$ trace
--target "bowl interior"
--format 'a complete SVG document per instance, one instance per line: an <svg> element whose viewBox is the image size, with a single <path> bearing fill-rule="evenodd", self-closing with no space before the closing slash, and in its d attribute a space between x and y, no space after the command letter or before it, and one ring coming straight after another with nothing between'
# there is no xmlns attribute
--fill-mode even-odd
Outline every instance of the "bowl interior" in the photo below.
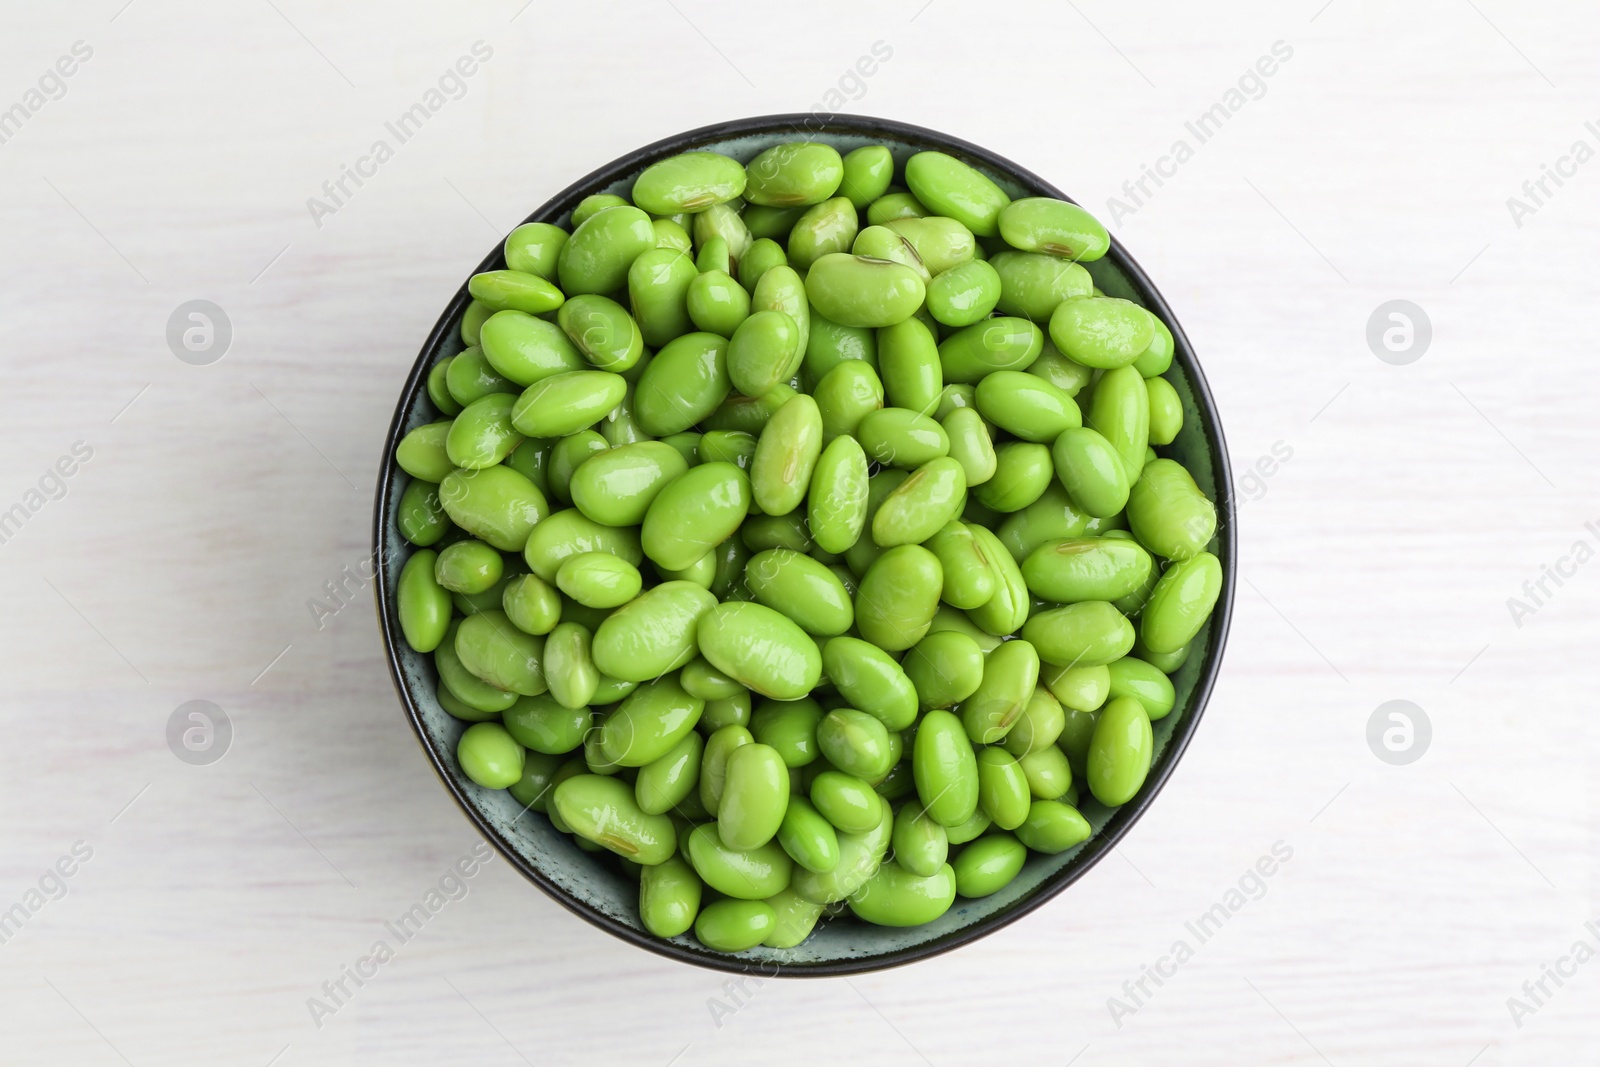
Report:
<svg viewBox="0 0 1600 1067"><path fill-rule="evenodd" d="M1080 809L1096 831L1086 843L1056 857L1031 854L1021 874L1000 892L980 900L961 899L932 925L906 929L879 928L847 918L824 923L806 943L791 950L758 949L731 955L707 950L690 936L664 941L645 931L637 916L637 884L604 858L581 851L540 814L526 813L508 793L480 788L462 774L453 751L466 725L443 711L436 698L433 657L414 653L400 637L391 594L410 547L397 532L393 516L408 479L393 463L393 448L405 432L439 417L426 396L424 376L434 362L463 348L457 324L468 300L464 285L441 318L408 379L387 444L375 517L375 549L379 560L378 614L401 699L433 764L466 811L514 866L582 917L653 950L697 964L739 971L760 967L763 973L838 974L875 969L934 954L993 930L1039 905L1088 870L1121 836L1158 792L1196 725L1218 668L1233 595L1233 501L1225 446L1210 397L1181 328L1138 267L1115 242L1106 258L1086 265L1105 294L1132 299L1160 315L1175 334L1177 353L1169 378L1182 400L1185 420L1179 437L1160 452L1183 463L1219 508L1219 535L1212 547L1224 566L1225 587L1212 618L1195 640L1191 656L1174 678L1178 701L1172 713L1154 724L1155 756L1146 786L1131 803L1111 811L1086 796ZM843 152L865 144L887 144L900 164L914 152L934 147L965 159L997 182L1010 196L1064 195L1030 173L979 148L941 134L883 120L836 116L822 122L808 115L745 120L684 134L633 153L574 184L525 220L568 224L570 212L582 196L603 191L627 195L637 173L656 160L688 149L710 149L745 161L771 145L802 138L827 142ZM479 270L504 266L497 247Z"/></svg>

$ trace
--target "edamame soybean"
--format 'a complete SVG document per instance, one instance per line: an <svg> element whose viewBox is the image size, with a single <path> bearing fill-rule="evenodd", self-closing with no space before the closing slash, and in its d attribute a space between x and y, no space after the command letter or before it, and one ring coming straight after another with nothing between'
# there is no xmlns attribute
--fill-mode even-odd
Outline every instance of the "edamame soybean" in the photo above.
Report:
<svg viewBox="0 0 1600 1067"><path fill-rule="evenodd" d="M439 706L467 724L456 751L463 775L485 788L503 788L589 852L613 851L639 885L639 919L656 936L694 935L714 952L793 948L846 903L860 922L915 926L1012 883L1030 851L1052 855L1080 846L1093 831L1074 805L1082 791L1111 807L1138 796L1154 753L1150 723L1175 712L1174 672L1198 646L1226 576L1211 553L1217 509L1177 458L1194 454L1172 329L1134 301L1113 269L1096 282L1082 264L1109 253L1107 231L1079 206L1045 196L1013 200L975 166L943 152L915 152L902 168L889 148L797 142L770 147L747 162L703 150L656 159L627 190L582 196L566 227L522 225L505 240L505 269L475 275L458 329L464 349L429 368L424 409L445 417L413 429L395 446L396 463L410 476L395 521L413 551L398 574L390 619L413 650L433 655Z"/></svg>

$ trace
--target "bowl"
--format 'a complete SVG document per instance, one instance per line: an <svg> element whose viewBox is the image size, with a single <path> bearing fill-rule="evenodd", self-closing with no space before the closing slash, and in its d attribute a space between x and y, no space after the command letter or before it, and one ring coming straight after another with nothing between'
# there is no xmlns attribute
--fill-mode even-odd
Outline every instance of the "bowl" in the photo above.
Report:
<svg viewBox="0 0 1600 1067"><path fill-rule="evenodd" d="M394 586L410 547L396 530L395 514L408 478L395 464L396 443L409 431L436 418L424 382L433 363L462 349L458 325L470 298L463 281L424 343L405 382L385 443L375 505L373 538L379 622L387 662L408 720L444 786L476 826L512 866L573 913L628 942L670 958L718 970L794 976L850 975L909 963L970 943L1034 911L1083 876L1116 845L1157 797L1196 730L1219 670L1234 597L1234 496L1225 445L1215 406L1191 347L1163 297L1115 238L1106 257L1086 265L1105 294L1131 299L1161 316L1173 332L1177 353L1167 376L1183 402L1184 426L1178 438L1161 452L1183 463L1219 508L1218 534L1212 548L1222 563L1225 584L1210 620L1195 639L1189 660L1173 678L1178 700L1172 713L1154 723L1154 758L1140 795L1118 809L1107 809L1086 795L1080 809L1095 831L1086 842L1060 855L1030 854L1025 868L1008 886L990 897L958 900L937 922L914 928L877 928L848 916L825 923L799 948L722 953L703 947L690 935L665 940L646 932L637 915L637 883L595 854L583 852L539 814L527 813L507 792L484 790L464 776L455 758L456 742L467 725L444 712L435 696L436 676L431 658L406 646L393 607ZM1069 199L1043 179L991 151L939 132L891 120L843 115L788 114L742 119L690 130L637 149L584 176L524 219L568 225L571 210L587 195L604 192L627 195L636 176L649 164L687 150L714 150L745 161L772 145L795 140L824 141L844 152L869 142L888 145L899 164L917 150L936 149L960 158L989 176L1012 197L1038 195ZM472 273L505 267L497 244Z"/></svg>

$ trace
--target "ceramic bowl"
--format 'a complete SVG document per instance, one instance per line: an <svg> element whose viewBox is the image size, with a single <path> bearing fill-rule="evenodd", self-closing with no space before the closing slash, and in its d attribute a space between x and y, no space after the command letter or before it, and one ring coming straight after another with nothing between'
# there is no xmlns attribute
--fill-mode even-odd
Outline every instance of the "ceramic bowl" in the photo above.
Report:
<svg viewBox="0 0 1600 1067"><path fill-rule="evenodd" d="M464 280L429 334L405 381L384 448L373 530L380 626L387 659L405 715L450 796L513 867L572 912L628 942L678 960L721 970L802 976L848 975L909 963L973 942L1044 905L1098 863L1156 800L1197 727L1218 673L1235 593L1234 496L1224 440L1215 407L1188 339L1159 292L1123 247L1114 239L1108 255L1086 265L1105 294L1133 300L1161 316L1173 332L1177 354L1167 375L1183 402L1184 424L1178 439L1161 451L1188 467L1201 488L1218 504L1220 530L1212 547L1223 565L1224 585L1214 613L1193 644L1193 653L1175 677L1176 709L1154 724L1154 757L1147 781L1135 799L1112 811L1086 797L1081 809L1095 831L1088 841L1061 855L1031 854L1022 872L1004 890L977 901L960 898L944 916L930 925L903 929L874 927L847 915L825 923L797 949L720 953L704 947L690 935L664 940L644 930L637 913L638 885L604 857L581 851L540 814L528 813L506 792L481 789L463 774L453 753L465 725L445 712L435 697L436 677L431 656L416 654L404 643L393 607L393 590L409 547L397 532L394 513L409 478L394 463L395 446L410 429L439 417L426 395L425 376L433 363L462 349L458 325L469 300ZM1024 168L986 149L935 131L880 118L801 115L749 118L691 130L637 149L585 176L532 212L526 220L570 225L570 212L585 195L606 192L627 195L636 176L652 162L688 150L713 150L745 161L774 144L797 140L824 141L844 152L867 143L888 144L900 164L917 150L938 149L975 165L1012 196L1067 196ZM472 273L505 267L496 244Z"/></svg>

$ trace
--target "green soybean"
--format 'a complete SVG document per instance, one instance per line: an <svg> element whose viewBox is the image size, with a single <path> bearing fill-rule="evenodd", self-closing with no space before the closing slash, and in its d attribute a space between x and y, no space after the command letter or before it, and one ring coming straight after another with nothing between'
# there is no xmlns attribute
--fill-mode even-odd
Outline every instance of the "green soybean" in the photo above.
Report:
<svg viewBox="0 0 1600 1067"><path fill-rule="evenodd" d="M442 415L453 416L461 411L462 405L449 393L447 381L449 367L453 361L453 357L446 357L431 368L426 380L426 387L430 400Z"/></svg>
<svg viewBox="0 0 1600 1067"><path fill-rule="evenodd" d="M434 576L438 585L451 592L470 594L483 592L491 588L500 580L503 569L503 558L490 546L480 541L462 540L450 544L435 556Z"/></svg>
<svg viewBox="0 0 1600 1067"><path fill-rule="evenodd" d="M897 218L924 217L931 212L909 192L901 191L887 193L875 199L867 208L867 221L872 225L882 225Z"/></svg>
<svg viewBox="0 0 1600 1067"><path fill-rule="evenodd" d="M924 877L907 870L894 861L883 863L849 898L850 911L858 918L875 925L898 927L923 925L940 917L951 907L957 891L956 875L948 863L934 874Z"/></svg>
<svg viewBox="0 0 1600 1067"><path fill-rule="evenodd" d="M822 255L849 251L858 231L857 209L847 197L834 197L808 208L794 224L790 232L787 247L787 259L799 268L807 268Z"/></svg>
<svg viewBox="0 0 1600 1067"><path fill-rule="evenodd" d="M502 714L502 723L510 734L522 745L533 752L553 756L573 752L582 746L585 736L592 724L592 717L587 707L562 705L553 695L547 693L522 697Z"/></svg>
<svg viewBox="0 0 1600 1067"><path fill-rule="evenodd" d="M918 545L900 545L885 551L867 570L857 591L855 604L856 624L866 639L886 651L905 651L925 635L938 604L943 582L943 572L937 556Z"/></svg>
<svg viewBox="0 0 1600 1067"><path fill-rule="evenodd" d="M548 809L549 794L553 787L555 773L562 763L561 757L534 752L525 753L524 770L520 780L507 788L510 795L524 806L525 810L545 813Z"/></svg>
<svg viewBox="0 0 1600 1067"><path fill-rule="evenodd" d="M505 789L519 781L523 775L525 756L523 749L499 723L483 722L467 727L457 744L457 759L463 771L473 782L487 789Z"/></svg>
<svg viewBox="0 0 1600 1067"><path fill-rule="evenodd" d="M816 400L805 394L796 394L785 402L770 418L758 438L750 469L750 482L755 503L767 515L785 515L797 508L808 489L814 468L822 450L823 424Z"/></svg>
<svg viewBox="0 0 1600 1067"><path fill-rule="evenodd" d="M679 154L657 162L646 168L635 180L630 194L634 203L645 211L658 215L670 215L682 212L693 212L737 198L745 189L746 170L735 160L715 152L694 151Z"/></svg>
<svg viewBox="0 0 1600 1067"><path fill-rule="evenodd" d="M590 653L591 635L587 629L576 623L563 623L555 627L546 638L542 654L542 669L549 694L561 705L572 708L587 708L597 690L599 677Z"/></svg>
<svg viewBox="0 0 1600 1067"><path fill-rule="evenodd" d="M1050 255L1008 250L994 256L988 261L1000 279L1000 294L995 308L1003 314L1023 317L1037 323L1048 323L1054 311L1065 301L1091 297L1094 291L1093 281L1087 270L1078 264Z"/></svg>
<svg viewBox="0 0 1600 1067"><path fill-rule="evenodd" d="M986 483L995 475L998 465L998 460L990 433L981 415L973 407L958 407L941 416L940 425L944 428L949 442L948 455L962 465L967 485L973 487Z"/></svg>
<svg viewBox="0 0 1600 1067"><path fill-rule="evenodd" d="M829 823L845 834L858 834L868 832L878 825L882 814L881 799L865 781L839 771L830 769L817 774L810 786L809 799Z"/></svg>
<svg viewBox="0 0 1600 1067"><path fill-rule="evenodd" d="M939 353L945 381L963 384L976 384L989 374L1004 370L1026 370L1043 350L1044 336L1040 328L1025 318L1011 317L996 317L983 320L958 330L939 343Z"/></svg>
<svg viewBox="0 0 1600 1067"><path fill-rule="evenodd" d="M916 690L919 707L924 709L953 707L970 697L980 685L984 669L983 651L974 639L965 633L945 630L928 633L908 652L902 665Z"/></svg>
<svg viewBox="0 0 1600 1067"><path fill-rule="evenodd" d="M1109 695L1110 675L1108 665L1080 666L1053 666L1041 672L1041 680L1065 708L1086 712L1098 711Z"/></svg>
<svg viewBox="0 0 1600 1067"><path fill-rule="evenodd" d="M528 387L516 400L511 413L511 423L519 432L531 437L560 437L585 429L606 416L622 401L627 389L627 382L619 375L603 371L570 371L543 378Z"/></svg>
<svg viewBox="0 0 1600 1067"><path fill-rule="evenodd" d="M1076 808L1056 800L1034 800L1030 807L1027 819L1015 829L1015 835L1028 849L1048 855L1058 854L1088 839L1092 832L1090 825Z"/></svg>
<svg viewBox="0 0 1600 1067"><path fill-rule="evenodd" d="M1155 329L1150 345L1133 365L1140 374L1148 379L1164 374L1169 368L1175 355L1175 340L1169 328L1157 315L1151 315Z"/></svg>
<svg viewBox="0 0 1600 1067"><path fill-rule="evenodd" d="M1153 722L1162 718L1172 711L1175 701L1174 685L1168 675L1148 662L1133 656L1127 656L1107 666L1109 696L1113 698L1128 696L1138 700L1145 709L1147 715Z"/></svg>
<svg viewBox="0 0 1600 1067"><path fill-rule="evenodd" d="M1153 562L1149 553L1136 541L1129 538L1101 537L1051 541L1032 552L1022 564L1022 572L1031 592L1045 600L1061 604L1100 600L1113 601L1140 588L1152 573Z"/></svg>
<svg viewBox="0 0 1600 1067"><path fill-rule="evenodd" d="M993 511L1004 513L1017 512L1036 502L1051 484L1054 472L1049 449L1046 445L1028 441L1007 441L996 449L996 469L993 476L973 490L974 498Z"/></svg>
<svg viewBox="0 0 1600 1067"><path fill-rule="evenodd" d="M698 732L690 731L674 746L654 761L640 768L635 783L635 798L641 810L651 814L663 814L682 803L695 791L698 784L704 746L704 741Z"/></svg>
<svg viewBox="0 0 1600 1067"><path fill-rule="evenodd" d="M991 895L1008 885L1020 872L1027 856L1027 848L1011 833L987 835L964 847L952 863L956 892L965 898L980 898Z"/></svg>
<svg viewBox="0 0 1600 1067"><path fill-rule="evenodd" d="M1048 746L1018 759L1018 764L1025 776L1031 796L1040 799L1058 799L1068 793L1072 786L1073 778L1070 762L1060 747Z"/></svg>
<svg viewBox="0 0 1600 1067"><path fill-rule="evenodd" d="M514 385L526 387L541 379L560 373L588 369L588 363L558 325L521 311L508 310L495 313L483 325L481 332L482 354L489 367Z"/></svg>
<svg viewBox="0 0 1600 1067"><path fill-rule="evenodd" d="M659 677L688 663L696 655L696 626L701 616L716 604L715 596L700 586L685 581L668 581L653 587L607 616L594 633L592 653L597 667L605 674L618 679L642 682Z"/></svg>
<svg viewBox="0 0 1600 1067"><path fill-rule="evenodd" d="M580 604L593 608L605 609L618 607L638 597L642 587L642 578L637 568L626 560L603 553L591 552L571 556L562 562L556 573L556 584L562 592Z"/></svg>
<svg viewBox="0 0 1600 1067"><path fill-rule="evenodd" d="M813 469L807 500L807 521L817 545L827 552L843 552L857 542L865 526L868 506L868 466L865 453L854 436L838 436L822 450Z"/></svg>
<svg viewBox="0 0 1600 1067"><path fill-rule="evenodd" d="M814 386L830 371L843 363L854 361L862 362L877 370L876 331L868 328L841 325L818 314L812 314L802 366L808 381Z"/></svg>
<svg viewBox="0 0 1600 1067"><path fill-rule="evenodd" d="M967 524L990 566L996 575L995 593L987 602L968 612L969 617L984 632L997 636L1014 634L1028 618L1030 603L1028 591L1019 567L1009 551L991 531L981 526Z"/></svg>
<svg viewBox="0 0 1600 1067"><path fill-rule="evenodd" d="M750 479L734 463L710 462L691 468L661 490L646 512L640 531L641 543L646 555L660 566L674 570L688 566L709 552L739 528L750 508Z"/></svg>
<svg viewBox="0 0 1600 1067"><path fill-rule="evenodd" d="M1126 470L1115 448L1097 431L1089 427L1079 427L1062 431L1052 446L1052 457L1056 475L1076 506L1088 515L1103 518L1118 514L1128 502L1130 489Z"/></svg>
<svg viewBox="0 0 1600 1067"><path fill-rule="evenodd" d="M899 663L880 647L855 637L843 636L830 639L822 648L822 661L829 679L851 706L864 710L878 717L890 731L906 730L915 721L918 704L917 690Z"/></svg>
<svg viewBox="0 0 1600 1067"><path fill-rule="evenodd" d="M849 629L854 619L854 609L849 593L837 576L817 560L793 550L780 548L759 552L746 564L745 582L757 601L785 614L809 633L820 636L835 636Z"/></svg>
<svg viewBox="0 0 1600 1067"><path fill-rule="evenodd" d="M752 734L757 741L774 749L790 769L812 765L820 753L817 740L817 727L823 716L822 708L810 697L792 701L767 700L754 710L749 726Z"/></svg>
<svg viewBox="0 0 1600 1067"><path fill-rule="evenodd" d="M1019 759L1053 744L1060 735L1065 725L1065 711L1051 690L1040 684L1029 698L1022 714L1004 738L1002 744L1005 750ZM1041 682L1045 672L1041 670Z"/></svg>
<svg viewBox="0 0 1600 1067"><path fill-rule="evenodd" d="M909 246L931 276L935 277L974 259L976 251L976 242L972 231L955 219L935 216L892 220L884 224L887 229L901 237Z"/></svg>
<svg viewBox="0 0 1600 1067"><path fill-rule="evenodd" d="M894 172L894 159L889 149L881 145L865 145L845 154L842 160L842 179L838 192L849 199L855 209L862 210L888 191Z"/></svg>
<svg viewBox="0 0 1600 1067"><path fill-rule="evenodd" d="M926 542L958 516L965 501L966 488L965 471L957 460L946 456L925 462L889 493L873 516L872 537L877 545L884 548Z"/></svg>
<svg viewBox="0 0 1600 1067"><path fill-rule="evenodd" d="M553 583L560 565L567 557L588 552L600 552L614 555L636 566L642 561L643 557L638 534L630 529L608 527L592 521L575 509L568 509L551 514L538 522L527 536L523 554L529 569L547 583Z"/></svg>
<svg viewBox="0 0 1600 1067"><path fill-rule="evenodd" d="M726 270L704 270L689 285L686 296L686 305L690 319L698 329L728 339L751 312L751 296Z"/></svg>
<svg viewBox="0 0 1600 1067"><path fill-rule="evenodd" d="M1051 443L1064 431L1081 426L1082 416L1077 404L1063 391L1036 375L1014 371L998 371L986 376L978 383L975 394L976 409L985 419L1023 441Z"/></svg>
<svg viewBox="0 0 1600 1067"><path fill-rule="evenodd" d="M532 482L509 467L495 466L479 470L455 470L446 475L439 486L439 497L442 507L456 525L501 551L518 551L525 547L530 533L550 513L545 497Z"/></svg>
<svg viewBox="0 0 1600 1067"><path fill-rule="evenodd" d="M1014 201L1003 209L998 218L999 233L1008 244L1023 251L1045 253L1075 261L1099 260L1110 248L1110 239L1105 227L1088 212L1074 203L1046 197L1030 197Z"/></svg>
<svg viewBox="0 0 1600 1067"><path fill-rule="evenodd" d="M918 803L906 803L896 813L892 836L892 846L896 862L913 874L925 877L935 874L944 866L948 857L949 843L946 829L929 817Z"/></svg>
<svg viewBox="0 0 1600 1067"><path fill-rule="evenodd" d="M508 268L552 280L555 275L560 251L570 237L566 230L548 223L529 223L516 227L506 238L502 247Z"/></svg>
<svg viewBox="0 0 1600 1067"><path fill-rule="evenodd" d="M592 294L573 297L563 305L558 314L558 323L566 336L591 365L599 369L622 373L638 363L643 353L644 342L640 326L622 305L606 297Z"/></svg>
<svg viewBox="0 0 1600 1067"><path fill-rule="evenodd" d="M831 197L840 186L844 176L844 163L837 150L830 145L814 142L793 142L775 146L760 153L745 165L747 180L744 196L752 204L779 207L794 207L819 203Z"/></svg>
<svg viewBox="0 0 1600 1067"><path fill-rule="evenodd" d="M787 266L789 262L788 257L782 245L768 237L757 235L758 239L754 241L737 265L737 276L740 283L747 291L755 291L762 276L770 269L781 266Z"/></svg>
<svg viewBox="0 0 1600 1067"><path fill-rule="evenodd" d="M1052 343L1047 342L1039 357L1029 367L1026 373L1037 375L1079 401L1080 410L1091 394L1084 391L1093 379L1094 371L1061 355Z"/></svg>
<svg viewBox="0 0 1600 1067"><path fill-rule="evenodd" d="M726 262L716 269L731 271L731 265L746 253L752 241L752 237L735 204L728 202L715 205L697 212L690 217L693 243L703 250L715 242L720 242L723 247L722 257ZM711 268L702 266L703 271Z"/></svg>
<svg viewBox="0 0 1600 1067"><path fill-rule="evenodd" d="M823 255L812 264L805 280L805 293L810 302L823 317L845 326L864 327L883 327L893 325L911 317L922 303L926 292L923 279L914 269L898 263L840 252Z"/></svg>
<svg viewBox="0 0 1600 1067"><path fill-rule="evenodd" d="M1153 740L1149 717L1140 703L1131 696L1112 699L1100 714L1087 753L1087 780L1093 796L1103 804L1114 807L1125 803L1136 795L1148 773L1153 753Z"/></svg>
<svg viewBox="0 0 1600 1067"><path fill-rule="evenodd" d="M702 897L702 883L690 865L682 857L674 856L659 864L643 867L640 880L640 917L647 930L659 937L676 937L690 930L699 914Z"/></svg>
<svg viewBox="0 0 1600 1067"><path fill-rule="evenodd" d="M428 653L438 647L450 625L451 603L448 591L438 583L435 574L436 552L424 550L413 554L406 562L397 581L396 600L397 616L407 644L418 653Z"/></svg>
<svg viewBox="0 0 1600 1067"><path fill-rule="evenodd" d="M751 732L744 726L730 725L714 730L707 739L701 765L700 779L697 791L699 800L709 816L715 816L723 789L728 758L735 749L755 742Z"/></svg>
<svg viewBox="0 0 1600 1067"><path fill-rule="evenodd" d="M1064 488L1057 483L1047 487L1037 501L1006 519L996 535L1014 560L1023 560L1040 545L1048 541L1082 536L1091 529L1091 517L1074 504Z"/></svg>
<svg viewBox="0 0 1600 1067"><path fill-rule="evenodd" d="M841 437L854 437L863 418L884 406L884 388L878 375L871 365L862 360L848 360L830 369L817 384L813 393L822 416L824 443L830 443Z"/></svg>
<svg viewBox="0 0 1600 1067"><path fill-rule="evenodd" d="M689 832L686 852L697 873L707 885L726 896L741 900L761 900L777 893L788 885L794 868L794 863L775 840L748 850L732 849L722 843L717 824L705 823Z"/></svg>
<svg viewBox="0 0 1600 1067"><path fill-rule="evenodd" d="M704 730L713 731L727 725L749 726L752 712L752 700L750 692L746 690L731 697L707 701L701 722Z"/></svg>
<svg viewBox="0 0 1600 1067"><path fill-rule="evenodd" d="M1130 301L1106 297L1090 297L1063 301L1052 313L1049 324L1050 337L1062 354L1079 363L1093 368L1111 369L1132 364L1147 349L1154 334L1153 318L1147 311Z"/></svg>
<svg viewBox="0 0 1600 1067"><path fill-rule="evenodd" d="M986 655L982 679L976 691L961 704L962 722L973 744L991 745L1001 741L1021 716L1033 693L1040 671L1040 654L1026 639L1006 641Z"/></svg>
<svg viewBox="0 0 1600 1067"><path fill-rule="evenodd" d="M1157 459L1146 465L1130 491L1127 509L1128 524L1135 537L1153 551L1172 560L1185 560L1203 551L1216 532L1216 508L1198 488L1189 472L1174 460Z"/></svg>
<svg viewBox="0 0 1600 1067"><path fill-rule="evenodd" d="M816 644L795 622L771 608L752 602L726 602L705 612L697 627L698 649L710 664L756 693L779 700L792 700L806 695L819 681L823 662Z"/></svg>
<svg viewBox="0 0 1600 1067"><path fill-rule="evenodd" d="M435 483L441 482L455 467L446 453L446 441L452 420L445 420L414 428L401 440L396 449L396 463L408 474L415 478Z"/></svg>
<svg viewBox="0 0 1600 1067"><path fill-rule="evenodd" d="M698 722L704 708L704 701L685 692L675 677L660 677L635 689L602 723L599 730L601 750L609 761L623 767L642 767L666 755Z"/></svg>
<svg viewBox="0 0 1600 1067"><path fill-rule="evenodd" d="M905 164L905 179L911 193L932 211L958 221L978 236L990 237L999 233L999 213L1011 203L1009 197L991 180L969 165L945 153L934 151L922 151L913 155Z"/></svg>
<svg viewBox="0 0 1600 1067"><path fill-rule="evenodd" d="M1194 639L1209 617L1220 594L1223 579L1220 560L1209 552L1201 552L1168 567L1153 590L1141 616L1140 637L1149 650L1158 653L1173 653L1186 646Z"/></svg>
<svg viewBox="0 0 1600 1067"><path fill-rule="evenodd" d="M1052 664L1072 666L1092 666L1110 663L1124 655L1131 649L1134 636L1133 626L1113 605L1102 601L1088 601L1045 610L1029 618L1022 628L1022 636L1038 650L1041 659Z"/></svg>
<svg viewBox="0 0 1600 1067"><path fill-rule="evenodd" d="M727 339L714 333L696 332L681 335L664 345L649 362L635 387L637 418L645 432L657 437L683 432L704 419L721 404L731 390L726 361Z"/></svg>
<svg viewBox="0 0 1600 1067"><path fill-rule="evenodd" d="M563 292L547 280L536 275L513 270L495 270L474 275L469 281L468 290L474 299L495 311L511 309L537 314L556 310L564 300Z"/></svg>
<svg viewBox="0 0 1600 1067"><path fill-rule="evenodd" d="M938 322L948 327L965 327L988 317L997 307L1002 291L1001 277L988 261L972 260L939 273L926 285L926 300L929 311Z"/></svg>
<svg viewBox="0 0 1600 1067"><path fill-rule="evenodd" d="M667 815L645 813L639 809L629 785L617 779L591 774L580 774L565 780L555 787L551 803L574 833L617 854L646 866L663 863L676 852L677 842L671 819Z"/></svg>
<svg viewBox="0 0 1600 1067"><path fill-rule="evenodd" d="M1149 441L1151 445L1169 445L1176 438L1183 425L1183 412L1181 400L1171 383L1160 377L1147 377L1145 383L1149 397L1150 417Z"/></svg>
<svg viewBox="0 0 1600 1067"><path fill-rule="evenodd" d="M1143 379L1135 368L1125 366L1106 371L1095 385L1084 424L1100 433L1114 448L1121 460L1130 486L1137 482L1145 464L1149 421L1149 395Z"/></svg>
<svg viewBox="0 0 1600 1067"><path fill-rule="evenodd" d="M561 290L569 295L610 293L624 287L629 269L635 258L655 246L655 232L648 214L634 206L613 206L597 212L577 225L559 252L557 267ZM523 308L535 314L551 308Z"/></svg>
<svg viewBox="0 0 1600 1067"><path fill-rule="evenodd" d="M456 651L455 640L459 624L454 624L434 652L435 666L442 685L462 703L480 713L500 713L517 702L517 694L506 689L494 686L466 668Z"/></svg>
<svg viewBox="0 0 1600 1067"><path fill-rule="evenodd" d="M827 713L818 723L817 736L819 748L832 766L845 773L869 782L875 781L885 776L898 758L892 747L889 732L878 719L862 711L849 708L838 708Z"/></svg>
<svg viewBox="0 0 1600 1067"><path fill-rule="evenodd" d="M892 406L929 414L934 412L943 389L942 371L935 339L928 327L915 317L877 331L877 345L879 369L888 403Z"/></svg>
<svg viewBox="0 0 1600 1067"><path fill-rule="evenodd" d="M971 818L978 805L979 782L975 752L960 719L950 712L936 709L925 713L917 730L912 759L918 797L930 818L948 828L961 825Z"/></svg>
<svg viewBox="0 0 1600 1067"><path fill-rule="evenodd" d="M942 426L930 416L903 408L885 407L868 413L858 423L856 435L867 455L876 462L908 470L914 469L949 452L949 438Z"/></svg>
<svg viewBox="0 0 1600 1067"><path fill-rule="evenodd" d="M776 836L785 816L790 790L788 769L778 753L771 747L758 743L738 747L729 755L717 815L718 834L728 848L744 851L760 848Z"/></svg>
<svg viewBox="0 0 1600 1067"><path fill-rule="evenodd" d="M640 441L595 454L577 466L569 483L569 493L575 506L588 518L607 526L626 527L641 523L655 497L669 483L689 469L689 465L671 445L656 441Z"/></svg>
<svg viewBox="0 0 1600 1067"><path fill-rule="evenodd" d="M528 634L513 626L503 612L489 609L464 618L456 632L454 650L461 663L469 673L497 688L522 695L539 695L548 689L542 670L544 638Z"/></svg>
<svg viewBox="0 0 1600 1067"><path fill-rule="evenodd" d="M734 331L727 347L727 367L732 386L744 395L754 397L763 396L792 377L803 353L798 325L787 313L777 310L757 310L744 319Z"/></svg>
<svg viewBox="0 0 1600 1067"><path fill-rule="evenodd" d="M819 873L829 873L838 866L840 856L838 833L805 796L790 796L776 835L781 847L803 869Z"/></svg>

